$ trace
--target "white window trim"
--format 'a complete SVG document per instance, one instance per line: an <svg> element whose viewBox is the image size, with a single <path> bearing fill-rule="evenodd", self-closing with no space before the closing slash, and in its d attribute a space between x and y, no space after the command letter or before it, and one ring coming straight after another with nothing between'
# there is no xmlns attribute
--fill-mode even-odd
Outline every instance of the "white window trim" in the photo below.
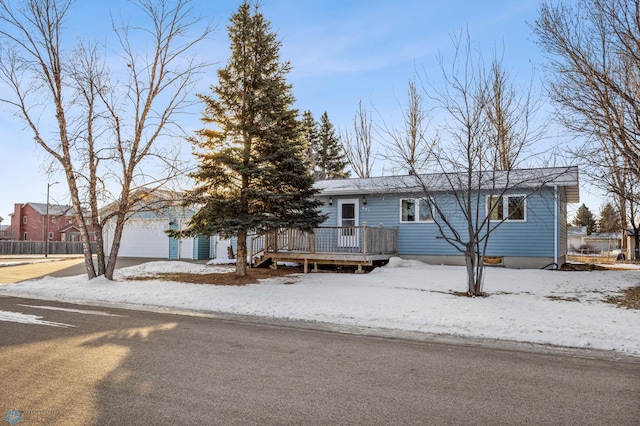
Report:
<svg viewBox="0 0 640 426"><path fill-rule="evenodd" d="M502 199L503 217L506 219L491 219L492 222L501 222L518 223L522 223L527 221L527 196L524 194L509 194L500 196ZM524 219L510 219L508 210L509 206L508 199L512 197L523 197L523 201ZM487 195L486 198L485 205L486 213L487 217L490 217L489 199L499 197L495 195Z"/></svg>
<svg viewBox="0 0 640 426"><path fill-rule="evenodd" d="M359 206L360 198L354 198L352 199L338 199L337 202L338 211L337 220L338 220L337 224L338 228L342 226L342 204L354 204L355 226L360 226L359 210L360 210Z"/></svg>
<svg viewBox="0 0 640 426"><path fill-rule="evenodd" d="M419 210L420 206L419 200L424 200L424 198L404 197L405 198L400 198L399 203L399 223L406 224L432 223L434 222L433 215L433 211L431 211L431 219L425 220L419 220L420 214ZM403 220L402 215L402 203L407 200L414 201L416 208L415 214L417 219L413 221L407 221ZM426 199L427 205L429 205L429 201Z"/></svg>

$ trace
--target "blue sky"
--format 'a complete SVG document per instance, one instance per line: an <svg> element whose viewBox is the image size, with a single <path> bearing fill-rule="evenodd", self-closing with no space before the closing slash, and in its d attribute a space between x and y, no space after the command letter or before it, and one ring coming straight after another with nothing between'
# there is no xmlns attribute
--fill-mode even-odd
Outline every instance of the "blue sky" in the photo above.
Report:
<svg viewBox="0 0 640 426"><path fill-rule="evenodd" d="M311 1L289 0L262 0L262 10L282 42L281 59L290 61L293 67L288 80L292 84L298 110L312 110L317 119L325 110L338 130L350 127L360 99L368 109L374 109L373 122L382 117L390 123L400 119L398 102L404 101L408 81L418 70L436 85L440 74L437 61L438 53L446 60L452 56L451 34L468 27L473 44L488 59L496 45L500 50L504 45L504 64L513 77L526 86L531 78L533 69L541 66L543 58L528 25L537 18L538 0L498 0L488 1L466 0L397 0L392 2L376 0L323 0ZM47 182L63 182L51 187L51 202L69 202L63 176L47 177L44 171L49 159L33 140L32 136L4 105L0 111L0 125L3 129L2 152L0 159L0 214L8 225L13 203L45 202ZM79 1L72 10L68 24L68 36L72 43L77 37L113 41L108 18L110 11L117 16L132 16L130 3L124 0L111 0L102 2ZM213 63L223 64L229 55L226 28L229 16L238 8L240 0L197 0L195 10L218 26L217 30L199 49L200 54ZM583 189L581 194L584 202L596 213L602 202ZM199 87L200 92L208 93L208 87L216 82L215 65ZM196 129L201 108L196 108L186 127ZM538 88L544 75L541 69L533 74ZM546 107L542 114L551 113L551 107ZM185 141L185 153L190 150Z"/></svg>

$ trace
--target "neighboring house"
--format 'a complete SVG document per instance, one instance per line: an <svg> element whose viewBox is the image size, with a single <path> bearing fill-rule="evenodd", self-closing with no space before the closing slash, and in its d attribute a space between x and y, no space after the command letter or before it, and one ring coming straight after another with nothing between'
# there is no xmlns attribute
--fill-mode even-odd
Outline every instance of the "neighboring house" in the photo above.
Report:
<svg viewBox="0 0 640 426"><path fill-rule="evenodd" d="M210 248L210 237L185 238L180 240L169 238L165 231L171 229L182 229L193 214L193 210L182 207L179 194L166 191L156 191L150 195L144 197L144 201L139 204L130 215L124 227L117 257L133 257L167 259L188 259L203 260L209 258ZM115 228L115 220L110 220L105 224L103 233L105 252L108 256L112 247ZM101 216L105 216L113 207L112 203L101 210Z"/></svg>
<svg viewBox="0 0 640 426"><path fill-rule="evenodd" d="M622 240L622 232L614 233L592 233L588 236L586 226L576 227L571 226L567 228L568 242L568 248L569 252L585 254L606 254L620 249Z"/></svg>
<svg viewBox="0 0 640 426"><path fill-rule="evenodd" d="M579 252L580 248L584 245L584 238L587 237L587 226L567 226L567 248L569 252Z"/></svg>
<svg viewBox="0 0 640 426"><path fill-rule="evenodd" d="M74 216L72 207L67 205L49 204L47 209L47 203L39 203L27 202L26 204L14 204L14 211L11 215L11 229L14 240L23 241L45 241L45 235L48 231L48 241L81 242L79 226ZM95 241L94 231L91 218L88 214L85 218L90 236L91 241Z"/></svg>
<svg viewBox="0 0 640 426"><path fill-rule="evenodd" d="M368 227L397 227L397 252L401 257L416 259L435 264L464 264L464 256L442 238L422 191L414 175L319 181L315 186L319 191L318 198L324 202L321 212L329 216L323 227L356 227L364 224ZM509 217L490 236L486 253L494 263L515 268L541 268L553 263L564 264L567 251L567 203L579 203L578 168L572 167L522 170L512 171L509 177L510 187L516 182L524 182L510 189L501 200L492 200L501 204L501 217ZM440 200L454 198L444 179L445 175L425 175L425 179L433 183L430 188ZM460 225L459 232L464 235L466 231L461 210L451 203L445 212L448 220ZM481 207L481 214L485 216L492 193L488 187L482 190L479 198L485 205ZM337 245L359 244L351 234L343 231ZM488 186L501 186L501 182L490 182ZM505 174L500 179L508 179Z"/></svg>

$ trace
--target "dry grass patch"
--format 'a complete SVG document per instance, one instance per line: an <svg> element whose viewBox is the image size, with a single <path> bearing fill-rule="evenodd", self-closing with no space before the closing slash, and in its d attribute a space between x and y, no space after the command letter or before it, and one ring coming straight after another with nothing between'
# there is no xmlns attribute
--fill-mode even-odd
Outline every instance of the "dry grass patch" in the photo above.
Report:
<svg viewBox="0 0 640 426"><path fill-rule="evenodd" d="M616 305L625 307L629 309L640 309L640 286L636 286L624 290L622 295L608 297L605 301L608 303L616 304Z"/></svg>
<svg viewBox="0 0 640 426"><path fill-rule="evenodd" d="M570 297L561 296L553 295L545 296L545 298L552 300L559 301L579 302L580 302L580 299L577 297L572 296Z"/></svg>
<svg viewBox="0 0 640 426"><path fill-rule="evenodd" d="M127 280L132 281L144 281L155 280L168 281L197 284L205 284L221 286L240 286L257 283L259 279L264 279L284 276L303 272L302 268L286 267L281 267L275 270L270 268L262 268L248 269L246 277L236 277L235 272L203 274L183 273L161 273L151 276L128 277Z"/></svg>

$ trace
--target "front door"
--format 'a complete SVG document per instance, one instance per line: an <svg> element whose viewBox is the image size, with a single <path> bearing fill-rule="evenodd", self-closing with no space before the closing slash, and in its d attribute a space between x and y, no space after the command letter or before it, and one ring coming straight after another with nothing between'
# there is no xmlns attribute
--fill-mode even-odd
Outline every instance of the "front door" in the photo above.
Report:
<svg viewBox="0 0 640 426"><path fill-rule="evenodd" d="M342 228L339 229L338 247L359 247L359 233L357 228L359 225L359 199L345 199L343 200L338 200L338 226Z"/></svg>

